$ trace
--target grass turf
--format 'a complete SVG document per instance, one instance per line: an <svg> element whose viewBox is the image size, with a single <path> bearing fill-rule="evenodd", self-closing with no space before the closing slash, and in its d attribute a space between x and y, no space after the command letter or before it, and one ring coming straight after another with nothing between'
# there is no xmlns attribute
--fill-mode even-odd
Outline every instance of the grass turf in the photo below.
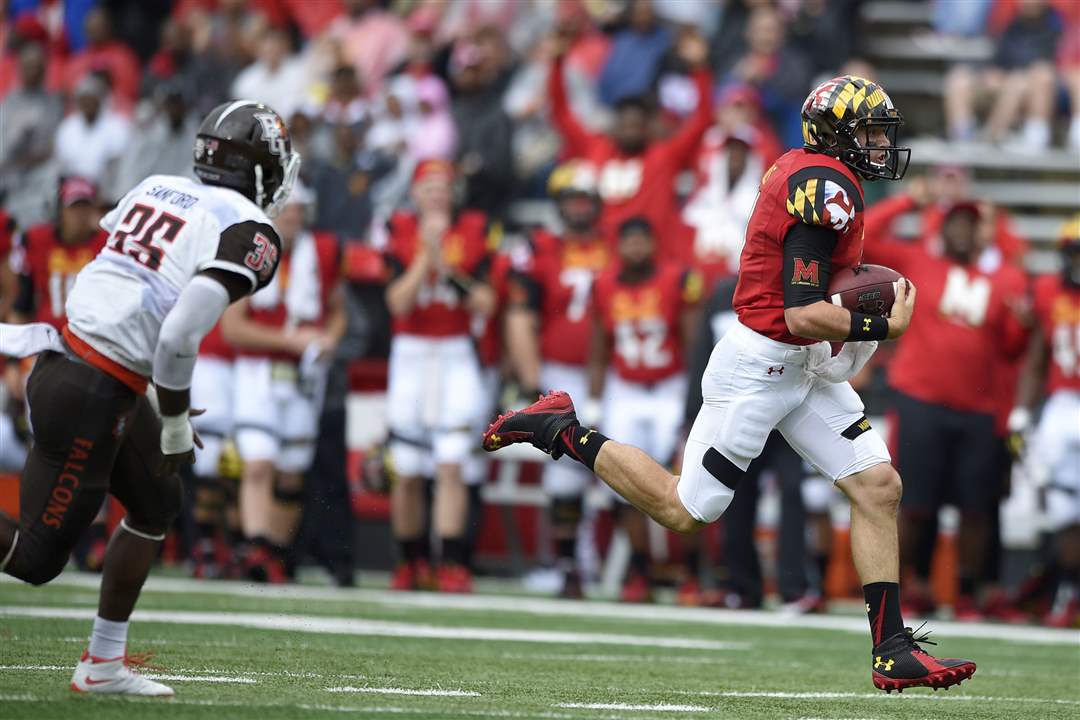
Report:
<svg viewBox="0 0 1080 720"><path fill-rule="evenodd" d="M541 615L509 609L396 606L368 595L282 598L274 594L240 596L218 593L213 583L146 591L138 609L157 612L154 621L135 621L129 638L132 651L153 649L178 698L171 701L78 696L67 690L71 669L84 647L90 620L4 615L4 608L30 607L49 612L66 609L92 615L97 593L85 583L60 583L40 590L11 583L0 583L0 718L259 718L335 717L406 718L543 718L635 720L650 718L973 718L1076 718L1080 712L1080 644L1045 645L943 636L944 655L975 658L980 668L973 679L947 693L918 689L889 697L873 689L869 678L867 638L854 633L802 627L797 617L782 628L694 623L667 612L645 619ZM413 631L515 631L589 633L588 639L548 642L388 636L315 631L338 618ZM298 619L300 630L255 629L231 624L241 614ZM658 643L685 638L733 644L715 649L668 648ZM461 693L454 695L409 695L405 691ZM620 638L637 644L617 644L596 634Z"/></svg>

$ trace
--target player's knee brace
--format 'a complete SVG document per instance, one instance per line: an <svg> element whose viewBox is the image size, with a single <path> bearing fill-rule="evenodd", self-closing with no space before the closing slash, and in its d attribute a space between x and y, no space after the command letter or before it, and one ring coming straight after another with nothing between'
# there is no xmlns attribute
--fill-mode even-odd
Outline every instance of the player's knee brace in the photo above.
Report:
<svg viewBox="0 0 1080 720"><path fill-rule="evenodd" d="M560 526L577 526L580 522L583 515L583 511L584 501L583 496L574 496L572 497L557 497L552 499L550 507L550 515L553 525Z"/></svg>

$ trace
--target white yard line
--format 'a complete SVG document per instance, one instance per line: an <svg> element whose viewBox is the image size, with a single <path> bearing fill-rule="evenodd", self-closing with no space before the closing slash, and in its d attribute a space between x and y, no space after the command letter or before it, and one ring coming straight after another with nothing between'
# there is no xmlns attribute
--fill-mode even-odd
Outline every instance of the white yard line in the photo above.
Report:
<svg viewBox="0 0 1080 720"><path fill-rule="evenodd" d="M235 684L257 684L258 681L252 678L234 674L208 674L196 672L187 672L182 670L163 674L155 673L141 673L150 679L189 682L222 683ZM0 670L62 672L69 673L73 671L74 665L61 666L57 665L0 665Z"/></svg>
<svg viewBox="0 0 1080 720"><path fill-rule="evenodd" d="M411 593L304 586L270 586L230 581L201 581L185 578L151 577L145 590L169 593L195 593L271 599L318 600L371 603L400 609L404 607L440 610L466 610L482 612L502 612L565 617L619 619L659 622L677 622L767 627L791 627L792 617L769 611L731 610L708 608L688 608L664 605L637 605L607 602L579 601L512 596L460 595L425 593ZM1080 631L996 624L962 623L934 620L934 628L939 634L953 637L991 639L1018 643L1080 646ZM833 630L866 634L866 622L863 616L811 615L798 617L799 627L807 629ZM51 585L85 588L99 586L100 576L78 573L65 573ZM0 584L18 581L0 574Z"/></svg>
<svg viewBox="0 0 1080 720"><path fill-rule="evenodd" d="M225 626L326 634L536 643L612 645L704 650L732 650L732 643L694 638L666 637L561 631L534 631L472 627L450 627L425 624L304 615L251 613L137 610L132 619L137 622L155 622L171 624ZM0 616L90 620L97 612L91 608L16 607L0 607Z"/></svg>
<svg viewBox="0 0 1080 720"><path fill-rule="evenodd" d="M558 703L552 707L571 709L607 710L638 711L683 712L708 712L714 709L705 706L695 705L653 704L594 703Z"/></svg>
<svg viewBox="0 0 1080 720"><path fill-rule="evenodd" d="M790 699L805 700L826 700L843 699L880 700L888 702L933 701L990 702L1029 703L1040 704L1055 704L1071 706L1080 706L1080 700L1073 700L1031 697L1017 697L953 694L932 692L925 693L920 690L913 693L892 695L883 693L819 692L725 691L672 691L678 694L696 697Z"/></svg>
<svg viewBox="0 0 1080 720"><path fill-rule="evenodd" d="M420 696L459 697L481 697L480 693L471 691L434 689L416 689L385 687L360 687L345 686L327 688L325 692L334 693L359 693L378 694Z"/></svg>

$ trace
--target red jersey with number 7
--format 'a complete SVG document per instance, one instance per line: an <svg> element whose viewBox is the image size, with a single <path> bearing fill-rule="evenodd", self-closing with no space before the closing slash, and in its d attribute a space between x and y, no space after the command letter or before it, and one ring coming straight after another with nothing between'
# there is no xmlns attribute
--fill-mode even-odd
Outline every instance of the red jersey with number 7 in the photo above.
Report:
<svg viewBox="0 0 1080 720"><path fill-rule="evenodd" d="M268 284L276 272L282 245L265 212L238 192L224 187L210 186L179 176L153 175L132 188L100 222L108 236L105 248L79 274L66 300L68 323L65 333L73 347L88 348L83 358L135 388L150 376L160 328L182 292L197 274L208 271L219 271L241 277L252 293Z"/></svg>
<svg viewBox="0 0 1080 720"><path fill-rule="evenodd" d="M544 230L536 230L531 237L531 248L512 258L514 265L510 288L510 301L515 304L525 304L540 315L540 354L545 361L577 366L586 365L591 327L589 309L595 279L608 264L612 256L608 241L600 235L586 241L565 240Z"/></svg>
<svg viewBox="0 0 1080 720"><path fill-rule="evenodd" d="M819 341L793 335L788 330L784 316L784 290L787 283L821 287L822 293L826 291L817 261L796 259L793 277L785 277L783 244L790 228L800 222L835 229L838 239L830 259L831 273L853 266L861 261L863 242L863 196L861 184L845 165L835 158L797 148L786 153L764 174L757 199L747 227L734 300L734 308L742 324L771 339L795 345L809 345Z"/></svg>

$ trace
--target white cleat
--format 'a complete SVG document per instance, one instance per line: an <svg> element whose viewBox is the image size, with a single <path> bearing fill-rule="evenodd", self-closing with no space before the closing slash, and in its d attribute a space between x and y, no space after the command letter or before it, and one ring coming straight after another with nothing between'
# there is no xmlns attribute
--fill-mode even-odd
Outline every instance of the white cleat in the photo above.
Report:
<svg viewBox="0 0 1080 720"><path fill-rule="evenodd" d="M71 690L84 693L120 694L139 696L171 697L175 694L172 688L149 679L132 669L126 656L107 660L91 656L85 650L71 679Z"/></svg>

